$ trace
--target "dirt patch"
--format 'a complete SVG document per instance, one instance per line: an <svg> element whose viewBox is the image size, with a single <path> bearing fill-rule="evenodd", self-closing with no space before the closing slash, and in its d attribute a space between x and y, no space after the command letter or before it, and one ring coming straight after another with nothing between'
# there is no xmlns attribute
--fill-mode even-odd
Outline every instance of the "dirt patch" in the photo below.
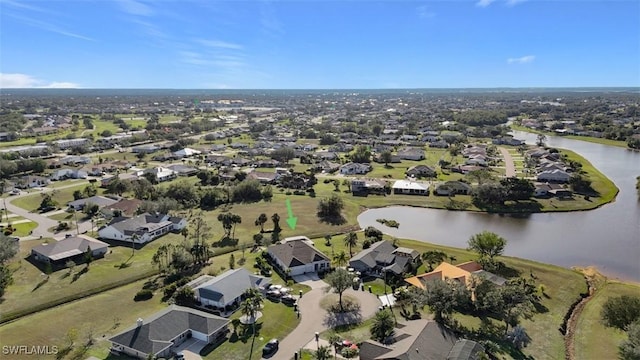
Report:
<svg viewBox="0 0 640 360"><path fill-rule="evenodd" d="M583 274L587 283L588 289L588 295L583 298L573 309L566 323L566 332L564 337L565 349L565 360L576 360L575 349L575 333L578 321L579 318L587 303L591 300L602 283L606 281L606 277L599 272L596 267L588 267L584 268L574 268Z"/></svg>

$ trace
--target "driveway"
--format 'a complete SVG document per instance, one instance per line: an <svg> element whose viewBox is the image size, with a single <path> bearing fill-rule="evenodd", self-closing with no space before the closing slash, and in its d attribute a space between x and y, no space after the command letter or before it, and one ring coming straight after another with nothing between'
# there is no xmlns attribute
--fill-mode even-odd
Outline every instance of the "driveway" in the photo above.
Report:
<svg viewBox="0 0 640 360"><path fill-rule="evenodd" d="M202 358L199 354L202 349L206 346L206 342L192 338L179 345L174 351L177 353L180 352L184 353L185 360L202 360Z"/></svg>
<svg viewBox="0 0 640 360"><path fill-rule="evenodd" d="M33 195L35 193L26 193L25 193L12 197L6 201L6 207L8 211L18 216L21 216L32 221L37 223L38 225L32 232L32 236L23 237L22 240L44 238L53 238L55 234L47 230L58 225L58 221L50 219L48 217L36 212L32 212L12 204L15 199L25 196ZM90 229L92 224L89 221L88 224L84 223L79 223L79 232L81 233ZM57 190L80 185L84 182L74 182L74 183L54 189ZM53 191L53 188L43 188L40 193L44 193ZM76 233L75 229L65 232L72 234ZM56 235L60 238L60 235L64 236L64 232Z"/></svg>
<svg viewBox="0 0 640 360"><path fill-rule="evenodd" d="M327 313L320 307L320 303L326 294L324 290L328 285L324 281L320 280L307 279L302 282L312 287L312 290L305 294L298 300L298 304L300 311L301 320L299 324L287 337L280 341L279 351L269 359L276 360L289 360L293 358L295 352L304 347L311 341L315 341L315 332L322 332L329 329ZM344 294L353 296L359 300L361 306L360 315L360 319L364 320L373 316L381 304L376 296L365 291L356 291L349 288Z"/></svg>
<svg viewBox="0 0 640 360"><path fill-rule="evenodd" d="M515 177L516 175L515 166L511 155L506 148L499 147L498 148L502 155L504 159L506 172L506 177Z"/></svg>

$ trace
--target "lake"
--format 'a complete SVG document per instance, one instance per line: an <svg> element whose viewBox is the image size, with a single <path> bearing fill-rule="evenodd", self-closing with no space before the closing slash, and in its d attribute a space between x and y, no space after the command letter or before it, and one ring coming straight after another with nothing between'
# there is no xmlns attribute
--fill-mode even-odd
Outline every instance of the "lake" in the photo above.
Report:
<svg viewBox="0 0 640 360"><path fill-rule="evenodd" d="M583 156L614 182L620 191L615 201L594 210L563 213L545 213L531 214L525 217L397 206L367 210L358 216L358 222L361 227L373 226L394 237L411 239L461 248L465 248L471 236L484 230L493 231L508 240L505 255L525 258L566 267L579 266L595 266L603 273L611 277L627 280L640 281L640 204L635 187L636 177L640 175L640 153L620 148L548 135L546 146L569 149ZM515 131L514 136L531 144L536 142L536 134ZM398 229L390 228L376 222L380 218L392 219L401 223Z"/></svg>

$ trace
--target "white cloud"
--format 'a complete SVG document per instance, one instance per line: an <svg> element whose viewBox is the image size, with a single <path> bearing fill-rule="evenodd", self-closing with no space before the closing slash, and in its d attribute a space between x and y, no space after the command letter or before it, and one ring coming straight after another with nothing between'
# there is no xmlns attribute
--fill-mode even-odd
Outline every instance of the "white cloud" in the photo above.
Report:
<svg viewBox="0 0 640 360"><path fill-rule="evenodd" d="M133 0L119 0L118 2L120 6L121 10L131 15L140 16L152 16L154 13L153 9L147 5L141 2Z"/></svg>
<svg viewBox="0 0 640 360"><path fill-rule="evenodd" d="M490 5L497 0L479 0L476 4L476 6L481 7L486 7Z"/></svg>
<svg viewBox="0 0 640 360"><path fill-rule="evenodd" d="M68 31L57 25L43 21L15 14L10 14L9 16L21 21L23 24L38 28L47 31L74 38L90 41L95 41L94 39L75 33Z"/></svg>
<svg viewBox="0 0 640 360"><path fill-rule="evenodd" d="M524 56L517 58L508 58L507 61L508 64L521 64L530 63L534 61L535 60L535 56L533 55L526 55L528 56Z"/></svg>
<svg viewBox="0 0 640 360"><path fill-rule="evenodd" d="M507 6L514 6L516 5L524 2L528 0L507 0Z"/></svg>
<svg viewBox="0 0 640 360"><path fill-rule="evenodd" d="M435 17L436 14L434 12L430 11L426 5L425 5L417 7L417 11L418 17L423 19L427 19Z"/></svg>
<svg viewBox="0 0 640 360"><path fill-rule="evenodd" d="M243 45L223 41L217 40L210 40L198 39L200 40L196 40L196 42L204 46L216 48L239 50L243 49Z"/></svg>
<svg viewBox="0 0 640 360"><path fill-rule="evenodd" d="M26 74L16 73L0 73L0 88L80 88L78 84L70 82L49 82L38 79Z"/></svg>

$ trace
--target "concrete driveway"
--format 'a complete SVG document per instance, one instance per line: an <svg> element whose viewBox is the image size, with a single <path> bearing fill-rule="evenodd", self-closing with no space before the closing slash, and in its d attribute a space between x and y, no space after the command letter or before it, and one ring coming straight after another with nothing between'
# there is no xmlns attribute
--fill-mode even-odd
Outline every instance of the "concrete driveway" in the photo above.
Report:
<svg viewBox="0 0 640 360"><path fill-rule="evenodd" d="M203 341L192 338L183 343L175 349L175 353L181 352L184 354L185 360L202 360L202 358L199 354L200 352L207 344Z"/></svg>
<svg viewBox="0 0 640 360"><path fill-rule="evenodd" d="M303 279L302 283L312 287L312 290L305 294L298 300L298 304L301 315L301 320L299 324L287 337L280 341L279 351L270 358L272 360L289 360L294 357L294 353L304 347L312 340L315 342L315 332L322 332L329 328L327 312L320 307L320 303L326 294L324 289L328 286L323 280ZM361 307L359 317L361 321L369 318L375 314L381 304L376 296L366 291L356 291L349 288L344 294L348 294L358 299ZM345 319L348 321L352 319Z"/></svg>

